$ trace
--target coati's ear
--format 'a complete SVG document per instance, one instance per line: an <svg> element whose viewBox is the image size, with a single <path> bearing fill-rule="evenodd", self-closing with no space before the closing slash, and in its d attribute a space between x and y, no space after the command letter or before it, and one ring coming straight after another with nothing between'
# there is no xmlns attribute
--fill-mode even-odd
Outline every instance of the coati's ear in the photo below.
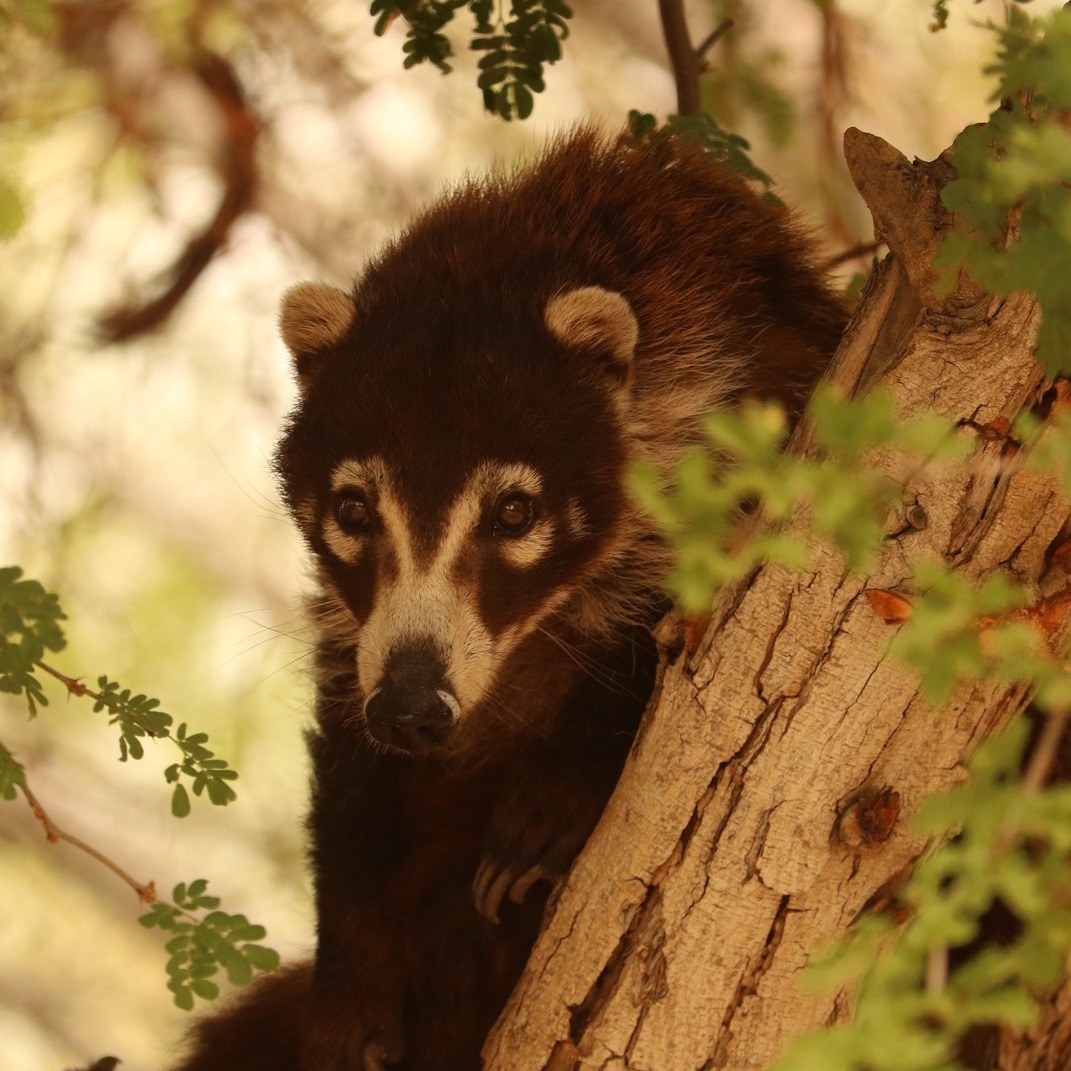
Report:
<svg viewBox="0 0 1071 1071"><path fill-rule="evenodd" d="M313 371L318 351L341 337L353 320L355 310L351 295L335 287L320 283L301 283L289 289L283 297L280 316L280 329L283 340L291 352L297 373L303 386L308 382Z"/></svg>
<svg viewBox="0 0 1071 1071"><path fill-rule="evenodd" d="M547 328L562 343L569 346L598 349L612 359L611 368L623 384L628 380L632 359L639 335L638 323L629 302L619 293L593 286L575 289L555 296L547 303L544 316Z"/></svg>

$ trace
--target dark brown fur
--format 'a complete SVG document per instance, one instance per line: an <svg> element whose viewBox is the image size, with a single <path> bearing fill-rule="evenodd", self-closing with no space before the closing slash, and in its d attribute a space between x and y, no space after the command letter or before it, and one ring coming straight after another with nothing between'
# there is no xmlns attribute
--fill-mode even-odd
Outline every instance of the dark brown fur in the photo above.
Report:
<svg viewBox="0 0 1071 1071"><path fill-rule="evenodd" d="M310 737L315 779L310 824L318 922L316 963L265 980L221 1016L201 1024L187 1071L370 1071L390 1065L410 1071L476 1071L481 1042L511 990L537 933L549 886L538 883L520 904L504 901L497 926L473 907L473 880L478 871L515 879L535 864L550 878L561 878L593 827L623 764L652 685L656 654L648 630L659 611L667 554L651 522L629 502L621 483L628 461L642 456L667 472L707 410L750 393L778 397L795 417L837 343L845 315L816 270L809 241L782 210L690 148L606 144L580 130L527 170L466 185L428 210L370 266L351 294L303 295L283 321L304 393L277 456L285 491L319 563L324 594L313 610L319 623L317 727ZM362 625L373 603L377 573L333 556L322 530L331 499L329 475L343 458L388 455L408 503L416 546L431 546L466 474L484 458L518 459L554 477L540 505L559 520L552 555L522 574L478 547L468 565L484 621L494 635L565 593L507 657L490 690L466 715L447 745L416 757L386 749L368 736L355 660ZM628 320L600 342L598 323L549 331L548 303L579 288L596 288L623 296L639 330L633 353ZM568 536L557 493L580 496L589 526Z"/></svg>

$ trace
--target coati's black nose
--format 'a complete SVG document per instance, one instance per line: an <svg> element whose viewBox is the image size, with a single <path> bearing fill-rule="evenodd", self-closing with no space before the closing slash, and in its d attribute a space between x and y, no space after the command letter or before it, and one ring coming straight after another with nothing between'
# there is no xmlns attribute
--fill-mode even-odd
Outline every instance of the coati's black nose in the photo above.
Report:
<svg viewBox="0 0 1071 1071"><path fill-rule="evenodd" d="M388 659L383 680L365 702L364 714L371 735L382 742L404 751L419 754L434 750L449 739L459 719L459 705L452 693L443 686L443 669L441 661L429 643L417 642L396 649Z"/></svg>
<svg viewBox="0 0 1071 1071"><path fill-rule="evenodd" d="M444 690L404 682L399 685L379 687L366 702L364 710L369 730L373 737L396 748L417 754L427 752L445 743L452 733L456 720L457 700Z"/></svg>

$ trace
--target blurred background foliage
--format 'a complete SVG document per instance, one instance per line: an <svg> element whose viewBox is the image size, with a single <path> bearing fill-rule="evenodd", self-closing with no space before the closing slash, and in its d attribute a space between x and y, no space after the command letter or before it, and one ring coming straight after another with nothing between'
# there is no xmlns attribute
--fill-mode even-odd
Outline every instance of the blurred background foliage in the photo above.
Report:
<svg viewBox="0 0 1071 1071"><path fill-rule="evenodd" d="M618 130L631 107L663 116L675 109L655 0L577 0L562 60L546 71L547 88L527 122L507 124L483 112L477 65L459 25L453 75L402 67L403 26L376 37L367 4L354 0L0 0L0 378L0 564L16 563L62 596L69 647L54 660L72 677L107 675L154 696L198 730L241 772L237 803L174 820L159 763L117 764L117 741L89 707L52 688L50 706L28 722L23 701L0 698L0 730L54 820L159 888L206 876L226 906L268 926L268 941L287 957L310 946L312 919L301 841L307 775L301 735L311 695L299 598L306 578L302 554L273 487L267 458L294 391L275 327L278 296L292 282L309 277L345 284L376 245L452 177L534 150L553 131L585 118ZM704 103L722 123L750 139L755 160L825 236L831 257L869 240L868 221L840 163L839 134L853 124L881 135L909 155L933 157L968 123L984 120L992 87L981 72L996 43L979 23L1003 15L999 3L952 3L948 30L934 36L927 0L693 0L687 7L695 41L733 19L710 52ZM113 875L66 845L52 847L22 799L0 806L0 1062L5 1071L57 1071L111 1051L132 1071L165 1067L186 1025L166 989L160 940L136 924L137 898ZM868 255L844 262L845 273L866 268Z"/></svg>

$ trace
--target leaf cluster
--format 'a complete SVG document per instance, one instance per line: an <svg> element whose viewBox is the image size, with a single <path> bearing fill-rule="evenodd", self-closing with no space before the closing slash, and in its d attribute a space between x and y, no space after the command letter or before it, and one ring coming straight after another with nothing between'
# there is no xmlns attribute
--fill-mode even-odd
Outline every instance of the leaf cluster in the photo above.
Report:
<svg viewBox="0 0 1071 1071"><path fill-rule="evenodd" d="M92 698L94 712L107 711L110 723L119 729L120 762L145 757L145 739L170 739L182 753L182 760L165 768L165 780L173 786L171 812L178 818L190 812L190 796L182 777L192 781L193 794L199 797L205 795L214 805L225 805L237 798L231 784L239 774L207 747L207 733L189 733L184 722L173 733L174 716L161 709L159 700L126 688L104 676L99 677L96 691L42 663L46 651L59 652L67 644L59 622L66 617L55 594L47 592L37 580L24 579L20 567L0 567L0 691L25 695L31 717L37 714L37 707L48 704L41 677L42 670L63 681L70 694ZM12 760L5 749L6 760L0 778L0 798L13 799Z"/></svg>
<svg viewBox="0 0 1071 1071"><path fill-rule="evenodd" d="M827 389L818 390L811 409L817 452L809 457L783 454L788 422L779 407L752 403L739 410L713 413L705 422L706 444L686 452L666 487L653 466L638 464L630 476L630 489L638 501L661 524L675 551L675 565L667 583L687 611L705 611L715 590L743 577L765 561L801 569L809 566L812 551L803 537L786 533L782 527L798 510L807 510L814 533L832 538L843 551L849 568L866 570L884 535L888 513L900 499L900 487L880 475L867 459L873 449L899 450L923 457L960 457L967 445L947 423L931 415L899 420L891 396L879 390L860 400L843 400ZM758 510L767 524L744 540L738 538L742 517Z"/></svg>
<svg viewBox="0 0 1071 1071"><path fill-rule="evenodd" d="M24 578L20 567L0 567L0 691L16 695L25 694L31 716L36 716L37 705L48 706L48 701L36 672L36 663L49 651L58 652L64 648L66 641L59 621L66 619L56 595L46 591L38 581Z"/></svg>
<svg viewBox="0 0 1071 1071"><path fill-rule="evenodd" d="M533 111L535 94L544 91L544 67L561 59L561 43L568 35L572 9L562 0L511 0L507 6L490 0L372 0L369 11L375 18L375 32L381 36L397 16L403 18L407 26L403 65L408 68L427 61L447 74L454 47L443 31L459 9L468 7L475 21L469 48L480 53L478 83L486 110L504 119L527 118Z"/></svg>
<svg viewBox="0 0 1071 1071"><path fill-rule="evenodd" d="M1071 679L1062 660L1048 649L1046 625L1035 610L1025 610L1026 591L997 573L974 585L961 575L934 563L918 562L912 580L921 593L913 602L911 614L892 641L891 653L918 672L924 697L936 706L947 701L958 681L995 677L1011 684L1029 682L1036 702L1047 709L1071 709Z"/></svg>
<svg viewBox="0 0 1071 1071"><path fill-rule="evenodd" d="M264 927L252 923L242 914L231 915L219 910L219 898L207 894L207 880L199 879L188 884L180 883L173 890L173 903L157 901L138 921L147 928L158 928L174 935L165 946L170 956L166 968L169 978L168 985L177 1006L187 1011L193 1009L195 998L213 1001L219 994L219 984L213 980L222 967L232 985L246 985L257 971L271 971L279 967L279 956L274 950L257 943L267 935Z"/></svg>
<svg viewBox="0 0 1071 1071"><path fill-rule="evenodd" d="M1013 8L1006 28L999 30L1001 44L998 60L989 72L999 75L999 106L985 124L967 128L954 143L958 178L945 188L942 201L964 221L943 243L936 264L951 271L966 267L982 286L998 296L1025 289L1037 295L1042 317L1037 346L1038 359L1052 375L1071 371L1071 274L1065 269L1071 260L1071 127L1066 119L1071 109L1071 9L1063 8L1044 18L1031 18Z"/></svg>
<svg viewBox="0 0 1071 1071"><path fill-rule="evenodd" d="M0 741L0 798L11 802L16 798L18 789L26 787L25 770L22 764L18 762L4 744Z"/></svg>
<svg viewBox="0 0 1071 1071"><path fill-rule="evenodd" d="M638 145L673 139L696 145L745 179L759 183L769 191L773 184L772 178L755 164L748 155L749 143L745 138L726 130L707 112L692 116L673 115L660 127L654 115L633 109L628 113L628 134ZM774 197L768 191L767 196Z"/></svg>
<svg viewBox="0 0 1071 1071"><path fill-rule="evenodd" d="M142 740L146 738L159 739L170 738L183 754L182 760L167 767L165 771L166 782L174 785L171 809L176 817L185 817L191 809L189 794L180 777L192 779L192 792L199 797L206 794L211 803L222 807L237 798L229 783L239 776L225 760L218 758L206 745L209 737L204 733L188 734L186 723L181 723L172 734L173 716L161 709L159 700L140 694L136 694L103 676L98 681L99 690L94 695L94 711L107 710L110 715L109 724L117 725L120 732L120 762L144 757Z"/></svg>
<svg viewBox="0 0 1071 1071"><path fill-rule="evenodd" d="M33 579L24 579L18 567L0 568L0 690L25 695L32 715L48 702L39 673L44 670L65 683L71 695L91 697L94 711L106 711L119 732L120 761L143 758L145 739L169 739L182 751L182 759L165 769L166 782L173 784L172 813L179 818L190 812L190 796L181 778L191 779L194 795L206 795L215 805L224 805L236 798L230 783L238 774L207 747L207 733L190 733L184 722L172 732L173 716L160 709L160 700L133 692L102 675L94 692L41 662L46 651L60 651L66 644L59 622L65 618L57 597ZM174 887L174 903L155 902L139 922L174 934L167 943L169 987L179 1008L192 1009L195 998L214 999L220 989L213 979L222 966L232 984L245 985L255 972L277 968L280 957L273 950L257 943L267 934L263 927L250 923L244 915L231 915L219 910L219 899L206 895L207 882L203 879ZM33 799L27 786L25 768L0 741L0 799L12 801L22 789L51 837L81 843L57 830ZM147 899L153 895L151 886L142 886L104 859Z"/></svg>
<svg viewBox="0 0 1071 1071"><path fill-rule="evenodd" d="M917 864L900 894L900 911L910 918L897 930L886 917L870 915L859 919L850 937L809 973L812 987L859 986L854 1019L793 1041L770 1071L946 1071L956 1067L957 1045L970 1028L988 1023L1027 1029L1037 1017L1035 994L1059 981L1071 942L1071 786L1062 783L1037 792L1027 791L1018 778L1029 727L1023 720L981 746L970 763L970 779L950 792L925 802L918 820L920 831L937 837L953 827L961 835ZM1017 934L1005 944L975 946L984 913L999 901L1018 918ZM952 950L959 950L955 970L946 971Z"/></svg>

